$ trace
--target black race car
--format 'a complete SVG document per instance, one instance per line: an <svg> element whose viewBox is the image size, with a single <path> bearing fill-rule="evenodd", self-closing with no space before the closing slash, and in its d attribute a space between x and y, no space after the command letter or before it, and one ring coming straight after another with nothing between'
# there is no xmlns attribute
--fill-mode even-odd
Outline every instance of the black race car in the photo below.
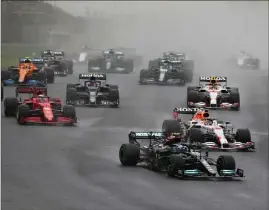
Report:
<svg viewBox="0 0 269 210"><path fill-rule="evenodd" d="M60 60L64 63L65 63L67 69L67 73L69 74L73 74L73 60L69 60L65 58L65 52L63 51L54 51L53 53L55 57L55 59L60 61Z"/></svg>
<svg viewBox="0 0 269 210"><path fill-rule="evenodd" d="M66 95L66 103L77 106L92 106L90 107L100 106L119 107L120 103L119 90L117 85L112 85L106 84L106 75L101 73L97 74L80 74L79 76L80 84L67 84Z"/></svg>
<svg viewBox="0 0 269 210"><path fill-rule="evenodd" d="M240 68L245 69L260 69L260 61L259 59L252 56L246 52L245 51L241 51L237 58L237 64Z"/></svg>
<svg viewBox="0 0 269 210"><path fill-rule="evenodd" d="M148 70L143 69L140 71L140 75L139 84L148 84L169 85L185 85L186 82L190 82L192 79L193 70L193 66L186 67L184 61L180 60L161 59L157 59L157 60L150 61Z"/></svg>
<svg viewBox="0 0 269 210"><path fill-rule="evenodd" d="M58 60L54 59L56 60L51 60L47 63L48 65L48 67L52 68L54 70L54 74L57 76L66 76L68 75L68 71L66 63L61 60Z"/></svg>
<svg viewBox="0 0 269 210"><path fill-rule="evenodd" d="M93 73L97 72L114 73L129 73L133 72L134 67L134 63L133 59L125 58L125 56L123 52L117 52L113 49L111 49L107 51L103 51L103 55L95 58L91 59L88 60L88 72L93 72Z"/></svg>
<svg viewBox="0 0 269 210"><path fill-rule="evenodd" d="M145 163L148 168L159 172L163 172L172 177L218 177L229 178L240 177L244 177L244 171L241 169L236 169L236 164L234 159L232 156L224 155L219 156L216 161L208 156L208 152L202 153L202 147L198 144L187 144L174 142L169 144L163 132L129 132L129 144L122 144L119 151L119 159L123 166L134 166L140 163ZM141 147L137 139L149 139L149 145Z"/></svg>
<svg viewBox="0 0 269 210"><path fill-rule="evenodd" d="M45 67L53 70L55 75L60 76L67 76L68 72L68 68L67 63L62 60L62 56L61 54L60 56L58 51L58 55L56 51L56 56L52 50L46 50L41 53L41 57L43 58Z"/></svg>

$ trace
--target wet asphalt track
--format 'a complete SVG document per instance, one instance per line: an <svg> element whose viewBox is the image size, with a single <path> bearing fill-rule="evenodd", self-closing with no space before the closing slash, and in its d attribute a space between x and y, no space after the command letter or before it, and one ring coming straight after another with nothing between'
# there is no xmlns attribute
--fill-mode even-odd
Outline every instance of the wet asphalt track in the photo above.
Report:
<svg viewBox="0 0 269 210"><path fill-rule="evenodd" d="M229 82L240 86L242 107L241 112L213 112L215 116L232 122L239 127L250 127L253 132L253 138L257 143L258 152L254 153L236 153L235 157L238 167L245 169L246 177L244 181L184 181L167 178L162 175L140 168L122 168L119 163L118 152L121 143L127 142L127 133L131 130L140 130L153 129L158 130L164 118L170 118L172 109L176 106L185 106L186 88L176 87L137 86L137 75L108 75L108 82L114 84L119 84L121 97L121 108L117 109L99 108L77 108L79 123L77 127L43 127L33 126L23 127L16 124L15 119L8 119L4 117L2 108L2 210L139 210L192 210L196 209L205 210L266 210L268 194L268 138L267 134L268 126L268 77L264 78L249 71L243 74L239 69L231 68L219 76L228 76ZM51 96L65 97L65 83L76 81L76 75L65 78L57 78L55 84L49 86L49 92ZM5 88L5 96L10 96L14 94L14 88ZM214 72L214 66L209 70L204 70L207 74ZM77 67L76 72L83 72L83 68ZM203 71L201 63L199 71ZM215 152L212 156L218 156Z"/></svg>

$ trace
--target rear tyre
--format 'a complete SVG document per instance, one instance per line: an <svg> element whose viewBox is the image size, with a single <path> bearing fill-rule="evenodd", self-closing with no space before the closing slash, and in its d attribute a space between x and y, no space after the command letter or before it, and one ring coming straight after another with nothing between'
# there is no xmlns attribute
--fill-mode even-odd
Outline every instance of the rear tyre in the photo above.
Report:
<svg viewBox="0 0 269 210"><path fill-rule="evenodd" d="M47 80L47 82L50 84L54 83L55 77L54 71L53 68L44 68L44 72L45 71L47 75L46 74Z"/></svg>
<svg viewBox="0 0 269 210"><path fill-rule="evenodd" d="M35 79L41 82L45 85L47 84L47 76L46 72L42 71L41 71L37 73L35 77Z"/></svg>
<svg viewBox="0 0 269 210"><path fill-rule="evenodd" d="M11 73L8 71L3 71L2 69L1 74L1 81L3 81L7 80L11 78Z"/></svg>
<svg viewBox="0 0 269 210"><path fill-rule="evenodd" d="M189 132L189 139L191 143L204 143L205 141L204 135L203 135L202 131L198 128L191 128Z"/></svg>
<svg viewBox="0 0 269 210"><path fill-rule="evenodd" d="M74 65L72 60L67 60L66 62L67 64L68 74L73 74L73 65Z"/></svg>
<svg viewBox="0 0 269 210"><path fill-rule="evenodd" d="M6 117L11 117L16 116L17 110L18 102L17 98L5 98L4 101L4 113Z"/></svg>
<svg viewBox="0 0 269 210"><path fill-rule="evenodd" d="M66 91L66 104L72 104L76 101L77 97L77 93L76 88L75 89L73 84L67 84Z"/></svg>
<svg viewBox="0 0 269 210"><path fill-rule="evenodd" d="M232 90L230 93L230 103L235 104L233 103L238 103L239 104L238 107L237 107L233 109L239 111L240 109L240 95L238 91Z"/></svg>
<svg viewBox="0 0 269 210"><path fill-rule="evenodd" d="M119 157L120 161L123 166L135 166L139 162L140 156L140 150L139 146L138 146L134 144L122 144L119 151Z"/></svg>
<svg viewBox="0 0 269 210"><path fill-rule="evenodd" d="M190 107L189 102L195 103L199 102L199 97L196 91L191 91L193 90L187 92L187 105L189 108L189 105Z"/></svg>
<svg viewBox="0 0 269 210"><path fill-rule="evenodd" d="M182 130L180 125L178 121L176 120L164 120L162 126L162 127L163 132L170 133L181 133Z"/></svg>

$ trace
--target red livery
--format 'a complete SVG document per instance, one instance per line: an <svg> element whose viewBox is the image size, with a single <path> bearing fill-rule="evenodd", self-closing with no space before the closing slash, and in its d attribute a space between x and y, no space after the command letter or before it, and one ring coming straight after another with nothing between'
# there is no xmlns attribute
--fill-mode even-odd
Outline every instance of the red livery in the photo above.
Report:
<svg viewBox="0 0 269 210"><path fill-rule="evenodd" d="M27 124L52 124L50 125L62 124L73 125L77 123L76 111L74 107L70 105L62 105L61 100L57 98L51 98L46 95L47 91L47 87L22 87L18 86L16 89L16 98L4 98L4 110L5 116L10 117L16 116L17 122L22 125ZM32 97L23 100L19 97L19 93L31 93Z"/></svg>

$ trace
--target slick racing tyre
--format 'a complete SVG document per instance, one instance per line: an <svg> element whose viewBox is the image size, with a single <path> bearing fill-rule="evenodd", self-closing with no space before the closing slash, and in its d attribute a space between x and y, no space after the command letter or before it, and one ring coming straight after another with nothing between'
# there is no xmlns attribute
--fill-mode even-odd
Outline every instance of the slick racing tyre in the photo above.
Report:
<svg viewBox="0 0 269 210"><path fill-rule="evenodd" d="M46 72L47 82L47 83L51 84L54 83L55 77L54 71L53 68L46 67L45 69L44 67L44 72Z"/></svg>
<svg viewBox="0 0 269 210"><path fill-rule="evenodd" d="M26 123L25 122L24 119L30 115L30 107L28 105L22 104L18 106L18 109L16 117L18 124L22 125Z"/></svg>
<svg viewBox="0 0 269 210"><path fill-rule="evenodd" d="M135 166L139 162L140 156L140 150L139 146L138 146L134 144L122 144L119 151L119 157L120 161L123 166Z"/></svg>
<svg viewBox="0 0 269 210"><path fill-rule="evenodd" d="M6 117L11 117L16 116L17 110L18 102L17 98L5 98L4 101L4 113Z"/></svg>
<svg viewBox="0 0 269 210"><path fill-rule="evenodd" d="M250 142L251 142L251 135L249 129L239 129L236 131L236 135L235 138L237 142L245 143Z"/></svg>
<svg viewBox="0 0 269 210"><path fill-rule="evenodd" d="M234 171L236 170L236 166L235 159L234 160L233 156L225 155L221 155L223 156L219 156L217 160L217 171L220 176L223 176L222 170L230 170Z"/></svg>
<svg viewBox="0 0 269 210"><path fill-rule="evenodd" d="M77 92L74 84L67 84L66 91L66 104L74 103L77 99Z"/></svg>
<svg viewBox="0 0 269 210"><path fill-rule="evenodd" d="M183 176L185 163L185 159L182 159L184 158L178 155L171 155L170 158L169 164L167 166L166 172L169 177L182 176ZM181 172L181 174L178 173Z"/></svg>

